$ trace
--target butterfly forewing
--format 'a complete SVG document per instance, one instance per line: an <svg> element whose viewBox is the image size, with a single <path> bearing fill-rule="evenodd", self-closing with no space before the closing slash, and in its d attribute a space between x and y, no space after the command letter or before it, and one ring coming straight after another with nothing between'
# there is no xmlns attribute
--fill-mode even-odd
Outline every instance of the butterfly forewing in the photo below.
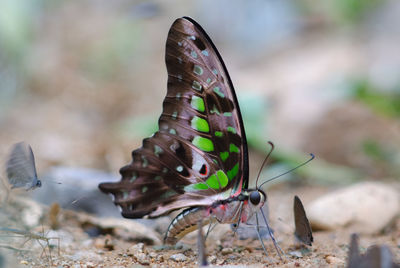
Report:
<svg viewBox="0 0 400 268"><path fill-rule="evenodd" d="M164 112L159 121L160 129L170 131L187 140L214 161L221 168L226 172L232 171L227 175L237 174L237 177L248 177L247 156L247 146L239 108L230 78L220 55L203 29L195 22L189 18L183 18L177 20L172 26L168 36L166 47L166 59L168 74L168 89L167 96L164 102ZM231 187L233 182L240 181L232 179L227 187Z"/></svg>
<svg viewBox="0 0 400 268"><path fill-rule="evenodd" d="M298 240L303 243L307 245L311 246L313 241L312 230L302 203L298 196L294 196L294 209L295 231L295 235Z"/></svg>
<svg viewBox="0 0 400 268"><path fill-rule="evenodd" d="M163 112L159 119L159 131L143 141L143 146L132 153L133 162L119 170L123 178L117 183L105 183L100 185L100 189L115 196L115 203L121 206L123 216L135 218L147 215L155 217L179 208L191 206L204 206L209 205L228 191L236 191L247 185L248 175L247 146L239 108L230 78L219 54L204 30L190 18L180 18L174 22L169 32L166 45L166 62L168 74L168 90L163 105Z"/></svg>
<svg viewBox="0 0 400 268"><path fill-rule="evenodd" d="M27 189L36 188L38 180L33 152L30 145L24 142L20 142L13 145L12 149L6 164L6 171L8 180L12 187L13 188L18 188L23 187Z"/></svg>

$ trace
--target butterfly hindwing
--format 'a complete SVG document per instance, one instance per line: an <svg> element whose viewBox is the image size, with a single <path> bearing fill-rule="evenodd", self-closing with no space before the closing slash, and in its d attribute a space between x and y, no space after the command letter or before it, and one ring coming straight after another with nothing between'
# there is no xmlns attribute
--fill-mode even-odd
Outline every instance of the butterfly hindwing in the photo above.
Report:
<svg viewBox="0 0 400 268"><path fill-rule="evenodd" d="M234 190L238 190L247 185L248 173L247 146L240 111L229 75L218 52L208 36L200 26L190 18L179 18L173 24L169 32L166 45L166 62L168 74L168 91L163 103L163 112L159 119L159 131L143 141L143 146L132 153L132 162L120 170L122 177L121 182L100 184L100 189L115 196L115 203L121 207L123 216L133 218L147 216L156 217L182 207L210 205L213 201L219 198L219 194Z"/></svg>

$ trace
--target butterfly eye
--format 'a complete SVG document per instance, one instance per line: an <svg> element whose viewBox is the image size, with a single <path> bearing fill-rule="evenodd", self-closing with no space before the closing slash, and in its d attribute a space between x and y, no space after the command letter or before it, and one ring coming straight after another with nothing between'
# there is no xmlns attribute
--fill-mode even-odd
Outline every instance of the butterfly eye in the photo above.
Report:
<svg viewBox="0 0 400 268"><path fill-rule="evenodd" d="M40 180L37 180L36 186L38 187L42 187L40 186L42 185Z"/></svg>
<svg viewBox="0 0 400 268"><path fill-rule="evenodd" d="M205 164L203 164L199 172L201 176L202 175L204 176L207 175L208 172L207 167Z"/></svg>
<svg viewBox="0 0 400 268"><path fill-rule="evenodd" d="M250 198L250 202L254 205L258 205L260 203L261 197L260 193L257 191L253 191L252 193L251 191Z"/></svg>

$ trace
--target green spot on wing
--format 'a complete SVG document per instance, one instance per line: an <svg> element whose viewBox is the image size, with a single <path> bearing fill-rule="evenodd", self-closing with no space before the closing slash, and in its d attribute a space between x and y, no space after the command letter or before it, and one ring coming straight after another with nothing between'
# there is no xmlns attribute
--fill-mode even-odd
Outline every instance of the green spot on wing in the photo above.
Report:
<svg viewBox="0 0 400 268"><path fill-rule="evenodd" d="M199 183L192 185L188 185L184 187L184 190L187 191L205 190L209 189L209 187L204 183Z"/></svg>
<svg viewBox="0 0 400 268"><path fill-rule="evenodd" d="M192 51L191 54L192 57L196 59L198 56L196 52L194 51Z"/></svg>
<svg viewBox="0 0 400 268"><path fill-rule="evenodd" d="M195 109L200 112L204 112L205 111L205 107L204 102L202 98L197 96L193 96L191 102L191 106Z"/></svg>
<svg viewBox="0 0 400 268"><path fill-rule="evenodd" d="M137 173L135 172L133 172L131 179L130 177L130 182L134 182L137 178Z"/></svg>
<svg viewBox="0 0 400 268"><path fill-rule="evenodd" d="M227 172L227 177L228 175L229 180L232 180L237 174L239 170L239 163L237 163L232 169Z"/></svg>
<svg viewBox="0 0 400 268"><path fill-rule="evenodd" d="M223 162L224 161L229 157L229 152L222 152L221 151L220 156Z"/></svg>
<svg viewBox="0 0 400 268"><path fill-rule="evenodd" d="M236 134L236 129L234 127L230 126L228 126L227 129L227 131L232 133L235 134Z"/></svg>
<svg viewBox="0 0 400 268"><path fill-rule="evenodd" d="M218 170L217 173L218 178L221 186L223 188L227 186L229 181L227 176L222 170Z"/></svg>
<svg viewBox="0 0 400 268"><path fill-rule="evenodd" d="M214 133L216 137L222 137L223 135L224 134L220 131L215 131L215 133Z"/></svg>
<svg viewBox="0 0 400 268"><path fill-rule="evenodd" d="M220 115L220 113L215 105L214 105L212 109L210 111L211 114L215 114Z"/></svg>
<svg viewBox="0 0 400 268"><path fill-rule="evenodd" d="M195 81L193 81L192 88L198 91L201 91L202 90L202 86L199 82Z"/></svg>
<svg viewBox="0 0 400 268"><path fill-rule="evenodd" d="M142 189L142 193L143 193L147 192L148 188L147 186L143 186Z"/></svg>
<svg viewBox="0 0 400 268"><path fill-rule="evenodd" d="M232 113L230 112L225 112L223 115L227 117L231 117L232 115Z"/></svg>
<svg viewBox="0 0 400 268"><path fill-rule="evenodd" d="M212 71L216 76L218 74L218 70L214 68Z"/></svg>
<svg viewBox="0 0 400 268"><path fill-rule="evenodd" d="M226 96L221 91L220 87L216 86L218 87L214 87L213 91L220 97L223 98Z"/></svg>
<svg viewBox="0 0 400 268"><path fill-rule="evenodd" d="M148 166L148 160L147 159L143 154L141 158L142 158L142 167L145 168Z"/></svg>
<svg viewBox="0 0 400 268"><path fill-rule="evenodd" d="M176 130L171 128L169 131L169 133L175 135L176 134Z"/></svg>
<svg viewBox="0 0 400 268"><path fill-rule="evenodd" d="M211 83L212 79L211 78L207 78L206 83L209 84Z"/></svg>
<svg viewBox="0 0 400 268"><path fill-rule="evenodd" d="M239 153L239 149L236 145L232 144L230 144L229 150L231 151L229 152Z"/></svg>
<svg viewBox="0 0 400 268"><path fill-rule="evenodd" d="M206 120L199 117L195 115L191 121L191 127L196 130L203 132L209 132L209 126L207 121Z"/></svg>
<svg viewBox="0 0 400 268"><path fill-rule="evenodd" d="M215 174L211 175L206 181L206 183L210 188L215 189L219 189L220 187L217 177Z"/></svg>
<svg viewBox="0 0 400 268"><path fill-rule="evenodd" d="M203 70L201 66L197 65L194 65L193 72L198 75L202 75L203 74Z"/></svg>
<svg viewBox="0 0 400 268"><path fill-rule="evenodd" d="M169 191L167 191L160 196L159 199L159 200L166 199L170 197L175 195L176 193L175 191L171 190Z"/></svg>
<svg viewBox="0 0 400 268"><path fill-rule="evenodd" d="M209 54L207 50L204 50L200 52L202 53L202 54L206 56L209 56Z"/></svg>
<svg viewBox="0 0 400 268"><path fill-rule="evenodd" d="M206 152L210 152L214 150L214 146L212 141L210 139L199 136L196 136L193 140L192 142L193 144L194 145L201 150L205 151Z"/></svg>
<svg viewBox="0 0 400 268"><path fill-rule="evenodd" d="M154 145L154 152L157 157L159 156L159 154L163 152L162 148L160 146L156 145Z"/></svg>

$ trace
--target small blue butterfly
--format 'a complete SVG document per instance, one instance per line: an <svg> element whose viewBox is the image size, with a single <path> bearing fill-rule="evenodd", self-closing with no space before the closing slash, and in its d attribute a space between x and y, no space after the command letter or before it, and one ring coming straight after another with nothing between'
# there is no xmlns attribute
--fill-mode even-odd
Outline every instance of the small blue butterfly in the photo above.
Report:
<svg viewBox="0 0 400 268"><path fill-rule="evenodd" d="M6 171L8 180L11 185L11 189L16 188L25 188L27 191L31 189L33 190L37 187L41 187L41 182L38 178L35 165L34 155L30 145L24 142L20 142L13 145L12 149L6 164Z"/></svg>

